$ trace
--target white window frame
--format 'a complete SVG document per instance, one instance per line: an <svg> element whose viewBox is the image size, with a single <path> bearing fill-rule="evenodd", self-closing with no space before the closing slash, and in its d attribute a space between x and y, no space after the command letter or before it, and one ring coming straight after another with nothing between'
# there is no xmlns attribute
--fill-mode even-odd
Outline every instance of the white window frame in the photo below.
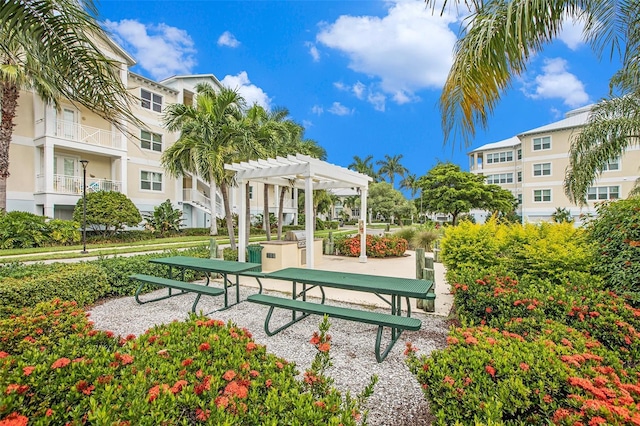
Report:
<svg viewBox="0 0 640 426"><path fill-rule="evenodd" d="M147 150L158 152L162 152L163 142L163 134L156 133L141 129L140 139L141 143L141 148ZM146 142L150 145L147 147L143 146L143 142ZM149 139L145 139L144 136L145 133L149 135ZM154 140L154 136L159 137L159 141ZM155 148L158 147L158 149Z"/></svg>
<svg viewBox="0 0 640 426"><path fill-rule="evenodd" d="M608 162L602 170L603 172L614 171L620 171L621 169L621 162L619 158L618 159ZM615 169L611 169L612 164L613 165L615 165Z"/></svg>
<svg viewBox="0 0 640 426"><path fill-rule="evenodd" d="M486 179L487 184L508 184L513 183L513 173L504 173L500 174L496 174L488 175Z"/></svg>
<svg viewBox="0 0 640 426"><path fill-rule="evenodd" d="M522 198L522 193L518 193L520 194L517 194L516 199L517 197L517 203L518 205L522 205L522 201L523 197Z"/></svg>
<svg viewBox="0 0 640 426"><path fill-rule="evenodd" d="M513 162L513 151L501 151L499 152L491 153L487 153L487 158L486 160L487 164L492 164L508 162Z"/></svg>
<svg viewBox="0 0 640 426"><path fill-rule="evenodd" d="M533 164L533 176L536 177L550 176L552 175L551 164L550 162L546 163L539 163ZM539 170L536 170L537 166ZM549 167L544 167L547 166Z"/></svg>
<svg viewBox="0 0 640 426"><path fill-rule="evenodd" d="M144 170L140 170L140 190L142 191L163 192L163 173L159 172L150 171ZM148 175L148 179L144 179L144 175L146 172ZM159 181L153 178L159 176ZM145 188L145 183L148 183L148 188Z"/></svg>
<svg viewBox="0 0 640 426"><path fill-rule="evenodd" d="M141 88L141 107L158 113L162 113L163 96L146 89ZM148 94L148 96L144 95Z"/></svg>
<svg viewBox="0 0 640 426"><path fill-rule="evenodd" d="M533 202L536 203L545 203L552 202L552 190L550 189L535 189L537 190L533 190ZM544 193L548 191L548 200L545 199L546 194ZM539 197L540 199L538 200L535 198ZM539 193L539 195L537 194L535 193Z"/></svg>
<svg viewBox="0 0 640 426"><path fill-rule="evenodd" d="M589 187L587 191L587 201L598 201L615 200L620 199L620 186L616 185L612 185L610 186L605 186ZM611 196L615 194L614 198Z"/></svg>
<svg viewBox="0 0 640 426"><path fill-rule="evenodd" d="M517 159L520 160L522 159L522 149L520 148L518 149L517 150Z"/></svg>
<svg viewBox="0 0 640 426"><path fill-rule="evenodd" d="M517 182L522 182L522 171L518 171L517 174Z"/></svg>
<svg viewBox="0 0 640 426"><path fill-rule="evenodd" d="M532 147L533 151L537 151L550 150L552 146L551 143L551 136L542 136L544 137L533 138L532 141ZM546 148L545 145L549 145Z"/></svg>

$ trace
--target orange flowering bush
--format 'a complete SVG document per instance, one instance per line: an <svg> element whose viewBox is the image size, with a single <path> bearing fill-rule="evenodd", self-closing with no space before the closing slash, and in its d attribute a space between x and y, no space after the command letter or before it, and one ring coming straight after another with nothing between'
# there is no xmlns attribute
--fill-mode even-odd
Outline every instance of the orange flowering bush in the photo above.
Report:
<svg viewBox="0 0 640 426"><path fill-rule="evenodd" d="M406 239L395 236L388 236L366 235L366 255L369 257L379 258L390 257L398 257L403 256L408 249L408 243ZM361 247L360 236L358 235L354 237L345 238L336 237L334 244L338 253L345 256L356 257L360 256Z"/></svg>
<svg viewBox="0 0 640 426"><path fill-rule="evenodd" d="M609 424L640 426L640 312L626 299L609 290L602 278L590 272L590 246L579 247L583 240L582 233L569 227L535 226L505 228L490 224L458 229L448 234L445 261L458 315L465 327L451 330L445 350L433 352L429 358L412 350L407 352L407 362L423 388L438 424L552 424L578 426ZM463 241L473 247L485 245L481 262L466 262L473 257L455 243Z"/></svg>
<svg viewBox="0 0 640 426"><path fill-rule="evenodd" d="M265 347L252 340L250 332L233 324L194 315L189 320L155 327L140 336L117 337L108 332L95 330L82 311L60 301L36 307L32 314L39 318L32 323L26 319L31 315L27 309L22 316L0 322L0 336L10 336L0 342L0 425L52 424L56 425L105 424L134 425L144 418L153 420L154 424L332 424L355 425L360 414L360 402L341 395L334 387L326 386L321 394L313 394L302 380L298 380L295 366L268 353ZM329 355L328 339L323 337L319 345L320 353ZM45 327L48 332L41 334L34 332L39 327ZM56 340L44 338L45 334L56 336Z"/></svg>

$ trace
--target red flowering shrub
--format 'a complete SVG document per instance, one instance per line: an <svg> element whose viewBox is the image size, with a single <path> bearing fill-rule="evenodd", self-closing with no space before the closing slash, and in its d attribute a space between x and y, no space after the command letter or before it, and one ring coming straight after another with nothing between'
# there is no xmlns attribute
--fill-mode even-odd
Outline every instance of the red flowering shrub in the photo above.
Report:
<svg viewBox="0 0 640 426"><path fill-rule="evenodd" d="M72 305L58 303L36 306L37 320L29 320L29 311L25 311L22 316L0 322L0 336L9 337L0 342L0 425L27 424L139 424L140 419L147 418L158 424L332 424L356 425L362 400L344 399L333 387L327 386L321 395L314 395L303 382L296 379L297 371L293 365L266 352L266 348L254 342L249 331L220 321L194 316L187 321L152 328L140 337L115 338L111 333L94 330L83 312L78 313ZM37 327L45 327L57 340L47 340L31 331ZM329 344L324 336L320 345ZM319 352L328 358L328 352ZM321 371L313 373L320 378Z"/></svg>
<svg viewBox="0 0 640 426"><path fill-rule="evenodd" d="M597 425L603 424L640 425L640 310L630 305L629 300L607 290L607 283L589 271L593 260L593 247L585 242L583 231L570 226L552 225L502 226L491 222L483 226L467 224L447 230L443 243L443 259L448 268L447 277L452 287L458 316L467 328L452 330L446 350L433 352L429 359L409 350L407 363L422 385L438 424L522 424Z"/></svg>
<svg viewBox="0 0 640 426"><path fill-rule="evenodd" d="M388 236L366 235L366 255L369 257L379 258L390 257L398 257L403 256L408 249L408 243L405 239L395 236ZM352 257L356 257L360 256L361 247L360 236L359 235L349 238L336 238L335 243L336 250L339 254Z"/></svg>

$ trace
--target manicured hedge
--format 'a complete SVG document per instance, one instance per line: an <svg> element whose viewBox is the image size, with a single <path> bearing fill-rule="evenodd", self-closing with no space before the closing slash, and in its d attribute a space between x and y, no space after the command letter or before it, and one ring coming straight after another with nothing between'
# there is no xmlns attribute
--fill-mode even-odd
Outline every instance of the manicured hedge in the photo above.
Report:
<svg viewBox="0 0 640 426"><path fill-rule="evenodd" d="M189 425L202 424L225 425L356 425L365 397L345 398L334 388L322 385L330 382L321 369L311 369L304 373L305 380L298 380L296 366L267 352L265 347L254 342L249 331L217 320L193 316L189 320L155 327L138 337L115 338L111 333L94 330L83 311L74 304L56 301L23 311L19 317L0 321L0 424L103 425ZM323 333L312 338L318 349L317 365L327 367L323 360L329 357L329 336Z"/></svg>
<svg viewBox="0 0 640 426"><path fill-rule="evenodd" d="M129 279L130 275L140 273L166 277L168 273L167 267L151 263L148 259L180 255L200 257L207 257L209 252L207 247L199 247L178 252L174 250L136 256L103 258L89 262L71 263L35 264L31 265L13 264L0 268L0 318L14 313L21 308L34 306L39 302L48 301L54 298L77 302L81 307L90 304L103 297L116 295L120 296L133 295L139 284ZM188 270L185 274L186 281L202 277L197 273ZM149 284L143 291L144 292L157 288Z"/></svg>
<svg viewBox="0 0 640 426"><path fill-rule="evenodd" d="M408 243L405 239L395 236L382 236L366 235L366 255L373 258L396 257L402 256L408 249ZM356 257L360 256L360 235L352 237L340 236L335 237L334 244L337 253L345 256Z"/></svg>

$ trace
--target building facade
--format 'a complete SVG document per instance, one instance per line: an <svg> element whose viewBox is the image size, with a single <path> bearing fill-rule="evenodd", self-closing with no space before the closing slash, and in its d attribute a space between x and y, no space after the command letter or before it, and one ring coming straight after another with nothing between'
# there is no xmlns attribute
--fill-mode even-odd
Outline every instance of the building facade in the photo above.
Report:
<svg viewBox="0 0 640 426"><path fill-rule="evenodd" d="M569 153L572 135L579 131L587 123L590 107L586 106L567 113L562 120L524 132L509 139L484 145L469 153L470 171L484 176L487 183L497 184L513 193L518 200L518 214L522 216L524 222L550 221L554 212L559 208L568 210L575 221L579 223L582 214L596 214L595 203L607 200L626 198L633 187L639 174L640 156L640 147L632 147L618 160L610 163L588 190L586 207L571 203L564 192L564 180L569 161Z"/></svg>
<svg viewBox="0 0 640 426"><path fill-rule="evenodd" d="M188 227L209 227L211 218L209 183L196 176L172 177L161 166L161 156L165 149L176 141L179 135L165 130L162 121L162 114L166 106L173 103L193 104L196 84L206 82L215 87L222 86L213 74L177 76L158 82L148 79L129 70L136 62L115 43L104 39L99 45L109 58L120 64L119 70L122 81L136 100L131 109L143 124L141 128L129 124L127 132L122 132L113 125L87 109L62 100L58 108L46 104L33 92L21 90L16 117L16 123L10 147L10 175L7 181L7 211L25 211L51 218L71 219L75 206L82 196L85 182L87 192L105 190L122 192L130 198L141 212L150 212L167 199L183 211L184 224ZM252 215L263 214L263 187L261 183L250 183L250 211ZM285 223L290 223L298 213L294 190L288 188L284 202ZM277 215L279 188L269 187L269 211ZM232 209L236 214L241 205L237 188L232 188L230 198ZM220 193L216 191L215 217L224 217L224 210Z"/></svg>

